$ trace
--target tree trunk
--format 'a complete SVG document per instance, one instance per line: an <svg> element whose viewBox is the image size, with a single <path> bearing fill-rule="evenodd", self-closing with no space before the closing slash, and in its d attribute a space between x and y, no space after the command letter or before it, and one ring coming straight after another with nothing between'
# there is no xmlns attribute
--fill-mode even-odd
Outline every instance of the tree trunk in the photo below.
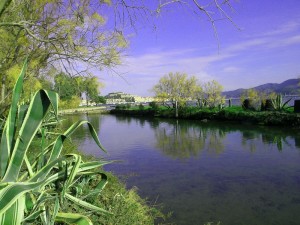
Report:
<svg viewBox="0 0 300 225"><path fill-rule="evenodd" d="M178 118L178 102L176 99L175 104L175 117Z"/></svg>

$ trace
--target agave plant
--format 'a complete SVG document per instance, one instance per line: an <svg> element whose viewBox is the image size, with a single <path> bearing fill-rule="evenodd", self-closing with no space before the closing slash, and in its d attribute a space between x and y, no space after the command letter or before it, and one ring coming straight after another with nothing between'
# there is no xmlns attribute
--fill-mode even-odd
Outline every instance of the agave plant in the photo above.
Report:
<svg viewBox="0 0 300 225"><path fill-rule="evenodd" d="M277 111L281 111L287 108L288 108L288 105L287 107L288 103L292 100L290 99L284 102L283 99L282 95L280 94L278 94L275 99L271 99L272 105L274 109L275 110Z"/></svg>
<svg viewBox="0 0 300 225"><path fill-rule="evenodd" d="M82 196L80 191L86 180L91 179L96 175L99 179L93 190L91 190L89 195L98 195L105 186L107 182L107 178L105 174L96 170L100 167L110 162L104 161L98 161L84 162L80 155L74 154L62 155L63 144L76 129L83 124L88 124L92 136L100 149L104 150L92 125L86 121L80 121L74 124L62 134L57 135L53 142L46 146L42 145L40 150L30 149L38 131L42 134L43 139L45 135L45 130L43 127L43 122L48 123L48 115L51 111L57 118L58 104L58 96L56 93L44 90L37 91L28 106L19 106L18 103L20 99L25 71L28 64L25 62L22 70L13 90L12 102L9 113L4 126L1 138L0 149L0 225L14 225L31 223L34 221L39 224L51 225L57 222L62 222L70 224L91 225L92 223L90 219L83 215L63 211L65 202L72 202L84 208L88 211L92 211L98 213L109 213L108 211L90 204L85 200L86 196ZM35 151L33 155L30 155L29 148L31 153Z"/></svg>

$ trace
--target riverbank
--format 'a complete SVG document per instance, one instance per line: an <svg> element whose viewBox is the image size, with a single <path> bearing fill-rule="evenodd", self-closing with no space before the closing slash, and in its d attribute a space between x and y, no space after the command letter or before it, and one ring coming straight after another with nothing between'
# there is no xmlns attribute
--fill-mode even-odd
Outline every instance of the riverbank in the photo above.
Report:
<svg viewBox="0 0 300 225"><path fill-rule="evenodd" d="M103 106L95 106L97 107L91 106L93 107L81 107L70 109L65 109L59 110L59 114L62 115L82 114L94 114L101 113L101 114L105 113L109 113L109 109L108 111L107 108Z"/></svg>
<svg viewBox="0 0 300 225"><path fill-rule="evenodd" d="M184 119L201 120L205 122L212 120L215 121L233 121L243 123L247 123L263 125L272 126L287 126L296 127L300 125L300 113L294 113L291 111L250 111L242 109L242 107L232 106L234 107L227 107L221 110L215 109L202 109L195 107L189 107L183 108L178 111L178 119ZM114 109L109 112L112 114L121 115L151 117L171 118L175 118L175 110L171 108L161 108L155 109L148 107L142 109L138 108L122 109Z"/></svg>

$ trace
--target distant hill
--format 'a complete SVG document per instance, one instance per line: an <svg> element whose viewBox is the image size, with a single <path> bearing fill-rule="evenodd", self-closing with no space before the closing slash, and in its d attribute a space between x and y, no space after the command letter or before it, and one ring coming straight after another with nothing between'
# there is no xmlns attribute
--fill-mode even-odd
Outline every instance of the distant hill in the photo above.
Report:
<svg viewBox="0 0 300 225"><path fill-rule="evenodd" d="M273 92L284 95L286 94L290 95L294 95L299 94L300 86L299 87L300 79L289 79L279 84L275 83L269 83L261 85L251 88L250 89L254 89L260 92L270 93ZM227 97L240 97L243 93L245 91L249 89L237 89L237 90L223 92L223 96L224 95Z"/></svg>

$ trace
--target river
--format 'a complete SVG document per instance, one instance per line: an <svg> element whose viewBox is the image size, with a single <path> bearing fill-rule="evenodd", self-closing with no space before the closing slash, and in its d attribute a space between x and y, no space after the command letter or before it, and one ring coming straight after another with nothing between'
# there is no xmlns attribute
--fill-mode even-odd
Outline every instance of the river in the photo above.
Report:
<svg viewBox="0 0 300 225"><path fill-rule="evenodd" d="M202 225L207 222L215 224L220 220L222 225L300 225L300 130L271 127L254 126L247 124L236 124L178 120L153 119L122 117L118 117L111 115L82 115L80 116L67 116L64 124L70 124L79 119L89 120L94 126L99 135L101 141L107 150L108 154L101 152L88 134L87 125L80 128L78 132L73 135L73 140L85 154L121 161L105 166L105 170L112 171L120 177L125 180L128 188L137 187L139 193L142 197L147 198L150 204L163 204L165 212L173 212L172 216L166 223L181 225Z"/></svg>

